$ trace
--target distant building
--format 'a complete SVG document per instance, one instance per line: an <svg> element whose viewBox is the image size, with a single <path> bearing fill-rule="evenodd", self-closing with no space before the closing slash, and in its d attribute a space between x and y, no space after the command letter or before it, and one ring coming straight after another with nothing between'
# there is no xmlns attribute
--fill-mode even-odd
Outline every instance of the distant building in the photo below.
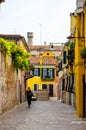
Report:
<svg viewBox="0 0 86 130"><path fill-rule="evenodd" d="M27 42L28 46L33 45L33 32L27 32Z"/></svg>
<svg viewBox="0 0 86 130"><path fill-rule="evenodd" d="M63 46L58 45L56 46L46 45L46 43L43 47L43 45L35 46L33 45L29 46L29 50L31 55L30 58L30 62L34 67L35 68L32 73L33 77L32 77L28 79L27 80L27 87L30 86L34 93L38 93L39 90L48 90L50 98L51 97L56 97L58 92L58 79L59 81L58 74L58 58L63 49Z"/></svg>
<svg viewBox="0 0 86 130"><path fill-rule="evenodd" d="M55 57L59 56L62 50L63 50L63 46L61 45L53 45L53 47L50 43L50 45L35 45L29 46L29 50L32 55L40 56L41 54L41 53L49 51L53 52L55 55Z"/></svg>
<svg viewBox="0 0 86 130"><path fill-rule="evenodd" d="M50 52L46 51L48 52L43 52L39 57L33 56L30 57L30 62L35 68L33 71L33 77L28 79L27 82L27 88L29 85L33 91L34 92L38 92L38 90L48 90L49 94L49 96L56 96L57 88L56 82L55 81L56 73L56 69L57 59L56 61L54 53Z"/></svg>

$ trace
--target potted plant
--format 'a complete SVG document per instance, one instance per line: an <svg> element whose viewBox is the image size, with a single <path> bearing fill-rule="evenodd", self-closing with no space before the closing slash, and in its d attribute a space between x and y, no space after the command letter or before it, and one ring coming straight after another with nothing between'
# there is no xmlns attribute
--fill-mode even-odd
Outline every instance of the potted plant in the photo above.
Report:
<svg viewBox="0 0 86 130"><path fill-rule="evenodd" d="M80 55L81 53L81 57L82 59L86 58L86 47L84 47L81 51L81 52Z"/></svg>

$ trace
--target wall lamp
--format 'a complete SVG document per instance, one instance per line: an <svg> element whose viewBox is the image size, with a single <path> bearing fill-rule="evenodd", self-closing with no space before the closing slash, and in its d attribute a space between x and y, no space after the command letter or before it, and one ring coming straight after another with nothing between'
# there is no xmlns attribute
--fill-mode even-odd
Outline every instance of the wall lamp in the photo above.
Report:
<svg viewBox="0 0 86 130"><path fill-rule="evenodd" d="M82 38L84 39L86 37L78 37L68 36L67 39L79 38L77 39Z"/></svg>

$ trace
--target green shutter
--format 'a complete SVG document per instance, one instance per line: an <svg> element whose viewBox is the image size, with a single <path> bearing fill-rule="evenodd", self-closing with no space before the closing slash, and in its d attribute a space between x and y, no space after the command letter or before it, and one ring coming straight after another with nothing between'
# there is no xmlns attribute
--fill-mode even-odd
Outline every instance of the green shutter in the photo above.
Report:
<svg viewBox="0 0 86 130"><path fill-rule="evenodd" d="M38 68L38 76L40 76L40 68Z"/></svg>
<svg viewBox="0 0 86 130"><path fill-rule="evenodd" d="M64 51L63 54L63 63L66 64L66 51Z"/></svg>

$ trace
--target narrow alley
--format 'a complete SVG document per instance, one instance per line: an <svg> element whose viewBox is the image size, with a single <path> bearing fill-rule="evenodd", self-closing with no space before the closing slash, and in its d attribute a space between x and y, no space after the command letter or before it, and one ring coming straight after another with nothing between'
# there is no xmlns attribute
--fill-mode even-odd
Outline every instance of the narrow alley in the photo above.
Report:
<svg viewBox="0 0 86 130"><path fill-rule="evenodd" d="M75 111L73 107L62 103L58 101L54 101L51 100L47 101L32 101L32 103L31 108L28 108L26 102L18 105L14 107L14 108L0 116L0 130L86 130L86 120L76 117L76 115Z"/></svg>

